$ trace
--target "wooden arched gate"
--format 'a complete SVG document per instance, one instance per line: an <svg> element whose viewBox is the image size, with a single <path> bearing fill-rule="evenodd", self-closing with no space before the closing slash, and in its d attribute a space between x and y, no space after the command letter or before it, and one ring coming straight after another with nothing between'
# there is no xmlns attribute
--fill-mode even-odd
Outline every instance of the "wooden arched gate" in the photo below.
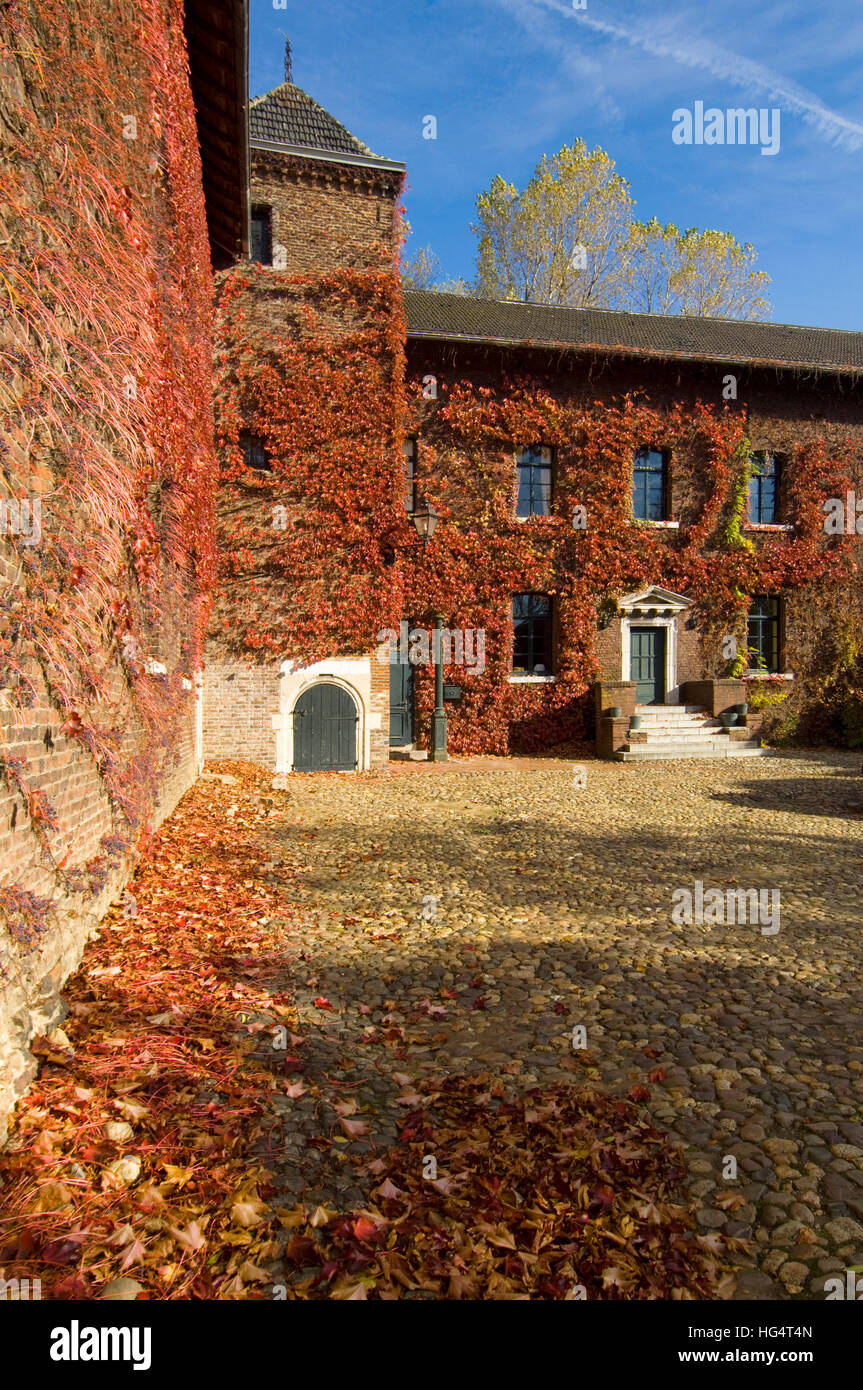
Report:
<svg viewBox="0 0 863 1390"><path fill-rule="evenodd" d="M322 682L311 686L297 700L293 714L293 770L300 772L325 771L351 771L357 768L358 728L359 716L355 702L347 691L333 683Z"/></svg>

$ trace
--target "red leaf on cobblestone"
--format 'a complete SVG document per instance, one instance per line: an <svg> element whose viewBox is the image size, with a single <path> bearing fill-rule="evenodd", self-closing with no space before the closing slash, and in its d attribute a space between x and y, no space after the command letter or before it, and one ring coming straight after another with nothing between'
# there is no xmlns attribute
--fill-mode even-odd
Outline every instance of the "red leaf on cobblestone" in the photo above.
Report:
<svg viewBox="0 0 863 1390"><path fill-rule="evenodd" d="M352 1224L353 1234L361 1241L367 1241L377 1236L381 1231L385 1229L386 1223L377 1224L367 1218L361 1216L354 1220Z"/></svg>

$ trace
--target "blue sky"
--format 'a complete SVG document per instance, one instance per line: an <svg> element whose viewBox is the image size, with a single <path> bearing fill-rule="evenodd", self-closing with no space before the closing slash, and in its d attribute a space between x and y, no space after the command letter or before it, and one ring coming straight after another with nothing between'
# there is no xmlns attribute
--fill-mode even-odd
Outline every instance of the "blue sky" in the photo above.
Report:
<svg viewBox="0 0 863 1390"><path fill-rule="evenodd" d="M377 153L408 165L406 206L413 233L408 249L431 244L449 276L473 274L475 198L497 173L523 188L541 155L580 138L607 151L630 184L638 218L731 231L740 242L752 241L769 276L774 321L863 330L863 82L863 4L851 0L588 0L585 11L574 12L571 0L286 0L251 0L251 93L258 96L283 80L283 33L292 38L295 81ZM780 108L782 145L775 156L762 155L758 146L673 144L671 113L700 101L707 107ZM437 140L423 139L423 117L437 117Z"/></svg>

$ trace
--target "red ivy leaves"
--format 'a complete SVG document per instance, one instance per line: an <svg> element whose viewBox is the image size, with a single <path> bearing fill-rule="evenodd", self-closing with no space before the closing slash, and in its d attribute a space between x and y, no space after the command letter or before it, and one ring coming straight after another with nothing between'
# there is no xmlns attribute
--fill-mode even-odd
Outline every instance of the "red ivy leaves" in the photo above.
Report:
<svg viewBox="0 0 863 1390"><path fill-rule="evenodd" d="M558 400L544 383L517 376L495 388L437 377L438 400L424 400L421 380L408 382L406 407L400 378L403 324L397 284L383 254L379 267L317 277L280 275L255 267L229 272L220 288L218 430L222 456L221 548L224 585L216 631L236 650L310 661L374 648L379 630L396 626L405 615L426 626L439 609L450 626L485 630L485 672L452 668L445 673L462 687L462 701L450 709L449 746L456 753L531 751L584 735L588 690L597 673L597 602L605 596L657 582L691 595L708 645L723 631L739 631L748 596L846 577L850 542L828 543L823 532L822 498L841 494L848 468L819 442L801 444L789 472L795 532L763 538L752 551L724 537L734 487L741 477L746 441L745 415L705 404L666 406L627 396L614 402ZM553 686L513 687L508 681L511 647L510 594L530 589L558 598L560 666ZM629 524L632 453L648 439L671 448L696 504L672 534ZM558 474L554 516L522 522L513 518L514 448L537 438L557 449ZM419 435L418 490L432 499L443 519L428 553L423 551L403 510L402 437ZM270 455L270 476L246 469L238 443L244 429L261 436ZM425 729L433 700L431 669L417 669L418 724ZM579 503L588 509L588 530L572 530L572 508ZM280 506L282 527L273 527L273 508Z"/></svg>

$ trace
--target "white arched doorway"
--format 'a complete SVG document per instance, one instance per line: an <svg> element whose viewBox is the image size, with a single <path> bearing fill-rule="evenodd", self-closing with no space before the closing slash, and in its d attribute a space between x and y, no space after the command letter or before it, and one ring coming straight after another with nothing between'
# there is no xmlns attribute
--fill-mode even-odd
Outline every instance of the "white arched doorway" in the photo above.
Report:
<svg viewBox="0 0 863 1390"><path fill-rule="evenodd" d="M308 759L308 741L301 736L300 747L295 747L298 709L305 712L298 717L333 724L322 733L332 746L344 748L345 726L339 720L354 719L354 747L353 770L367 771L370 759L369 716L370 690L370 664L367 657L317 663L303 668L288 660L281 665L279 715L273 722L276 733L276 773L282 775L297 769L297 753L305 763ZM330 687L329 695L320 691L322 687Z"/></svg>

